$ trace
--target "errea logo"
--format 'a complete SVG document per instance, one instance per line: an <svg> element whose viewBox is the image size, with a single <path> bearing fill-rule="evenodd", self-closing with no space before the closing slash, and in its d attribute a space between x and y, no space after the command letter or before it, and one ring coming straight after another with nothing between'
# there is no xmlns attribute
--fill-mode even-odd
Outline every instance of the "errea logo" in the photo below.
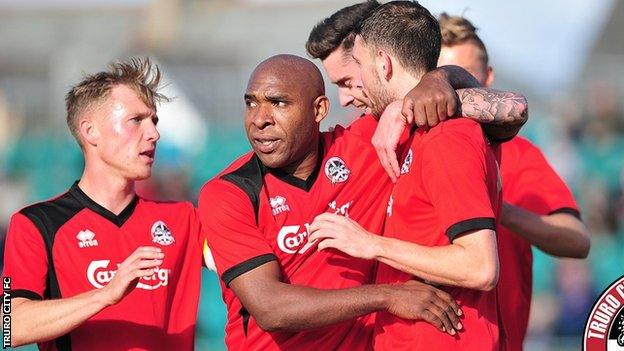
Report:
<svg viewBox="0 0 624 351"><path fill-rule="evenodd" d="M279 195L269 199L269 202L272 209L272 212L274 216L284 212L290 211L290 209L287 203L286 202L286 198L283 197Z"/></svg>
<svg viewBox="0 0 624 351"><path fill-rule="evenodd" d="M81 231L75 236L78 240L78 246L81 248L93 247L98 246L98 242L95 238L95 233L87 229Z"/></svg>

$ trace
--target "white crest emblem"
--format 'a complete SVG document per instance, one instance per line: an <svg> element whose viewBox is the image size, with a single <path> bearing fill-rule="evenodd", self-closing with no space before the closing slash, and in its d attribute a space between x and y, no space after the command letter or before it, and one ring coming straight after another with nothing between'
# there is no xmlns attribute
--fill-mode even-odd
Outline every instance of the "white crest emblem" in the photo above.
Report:
<svg viewBox="0 0 624 351"><path fill-rule="evenodd" d="M393 202L393 196L392 193L388 201L386 213L389 218L392 214Z"/></svg>
<svg viewBox="0 0 624 351"><path fill-rule="evenodd" d="M350 170L346 166L345 162L339 157L331 157L326 161L325 166L325 173L327 177L333 184L337 183L344 182L349 178Z"/></svg>
<svg viewBox="0 0 624 351"><path fill-rule="evenodd" d="M404 174L408 173L413 159L413 153L411 148L410 148L407 155L406 156L402 165L401 168L400 174Z"/></svg>
<svg viewBox="0 0 624 351"><path fill-rule="evenodd" d="M284 212L290 211L289 207L286 203L286 198L283 197L279 195L269 199L270 207L271 205L273 215L277 215Z"/></svg>
<svg viewBox="0 0 624 351"><path fill-rule="evenodd" d="M175 240L170 231L166 225L163 221L158 221L153 224L151 229L151 233L153 240L153 242L162 245L166 246L171 244L175 242Z"/></svg>

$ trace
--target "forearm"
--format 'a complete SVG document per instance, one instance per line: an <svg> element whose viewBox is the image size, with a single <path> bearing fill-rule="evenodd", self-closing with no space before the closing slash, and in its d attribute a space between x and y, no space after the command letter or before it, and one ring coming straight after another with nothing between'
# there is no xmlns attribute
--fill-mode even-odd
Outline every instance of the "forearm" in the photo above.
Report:
<svg viewBox="0 0 624 351"><path fill-rule="evenodd" d="M526 99L523 95L511 92L507 92L486 88L470 88L456 90L460 99L460 114L477 120L481 122L486 133L495 139L502 140L511 138L517 134L520 129L528 119L528 104Z"/></svg>
<svg viewBox="0 0 624 351"><path fill-rule="evenodd" d="M489 290L496 284L498 269L498 263L496 260L496 279L489 279L490 273L486 271L488 266L486 262L468 249L460 245L455 244L433 247L427 247L412 243L391 238L378 236L374 239L378 242L374 245L376 252L376 259L397 269L414 275L432 283L484 290ZM495 243L493 248L482 248L490 251L495 250Z"/></svg>
<svg viewBox="0 0 624 351"><path fill-rule="evenodd" d="M262 328L269 331L298 331L313 328L323 327L355 318L373 312L386 309L388 304L388 285L366 285L349 289L325 290L293 285L284 283L280 283L278 288L265 301L255 304L263 307L263 311L250 311Z"/></svg>
<svg viewBox="0 0 624 351"><path fill-rule="evenodd" d="M529 211L513 205L505 205L506 214L502 218L502 225L506 227L543 251L554 256L576 258L583 258L587 257L590 246L590 241L587 230L581 221L571 215L562 213L543 216L538 215Z"/></svg>
<svg viewBox="0 0 624 351"><path fill-rule="evenodd" d="M23 299L15 300L13 306L11 314L12 322L12 347L50 340L61 336L71 331L107 306L101 298L98 290L94 290L73 297L55 300L36 301Z"/></svg>

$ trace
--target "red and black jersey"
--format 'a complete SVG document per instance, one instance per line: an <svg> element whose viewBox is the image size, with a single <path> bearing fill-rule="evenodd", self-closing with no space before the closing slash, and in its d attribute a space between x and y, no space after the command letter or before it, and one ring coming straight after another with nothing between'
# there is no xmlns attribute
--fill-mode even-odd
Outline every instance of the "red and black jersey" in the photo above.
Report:
<svg viewBox="0 0 624 351"><path fill-rule="evenodd" d="M67 192L56 198L29 206L13 215L6 240L3 275L12 278L11 297L22 297L34 300L65 298L103 287L111 281L119 265L140 246L159 246L164 254L163 263L152 276L140 279L135 289L115 305L105 308L68 334L38 346L43 350L193 350L202 263L200 237L201 230L198 217L191 203L166 203L149 201L136 196L120 214L116 215L89 198L75 183Z"/></svg>
<svg viewBox="0 0 624 351"><path fill-rule="evenodd" d="M468 231L483 229L495 229L496 216L500 207L500 185L496 158L478 123L464 118L444 121L427 132L418 129L413 135L410 147L403 156L402 174L393 189L388 208L388 216L384 230L384 236L395 238L425 246L446 246L453 242L454 238ZM401 319L386 312L377 312L374 344L376 350L498 350L499 344L498 316L496 294L495 290L487 292L455 287L441 287L455 298L464 312L463 329L458 336L451 336L438 330L433 326L423 321L410 321ZM391 283L404 282L414 278L411 274L397 270L380 262L376 279L378 283Z"/></svg>
<svg viewBox="0 0 624 351"><path fill-rule="evenodd" d="M222 173L204 186L200 194L199 205L200 217L222 281L223 296L227 307L226 344L229 350L365 350L371 347L371 334L370 315L322 328L293 333L262 331L228 286L231 281L242 274L270 261L277 261L281 269L283 282L323 289L340 289L358 286L371 282L373 261L353 258L335 250L317 251L317 242L308 241L308 225L322 212L331 212L350 217L372 232L381 232L385 214L385 208L392 185L379 162L369 140L377 123L370 115L357 120L347 129L337 126L333 132L321 133L321 155L314 171L306 181L266 168L255 154L250 153L237 160Z"/></svg>
<svg viewBox="0 0 624 351"><path fill-rule="evenodd" d="M501 175L503 184L503 200L509 203L540 215L546 215L556 213L567 213L579 218L580 216L574 197L567 186L553 169L538 148L522 137L517 137L502 145ZM528 241L501 225L499 229L498 241L500 257L500 276L498 286L502 317L507 339L508 350L521 351L527 328L531 301L532 283L532 256L531 245Z"/></svg>

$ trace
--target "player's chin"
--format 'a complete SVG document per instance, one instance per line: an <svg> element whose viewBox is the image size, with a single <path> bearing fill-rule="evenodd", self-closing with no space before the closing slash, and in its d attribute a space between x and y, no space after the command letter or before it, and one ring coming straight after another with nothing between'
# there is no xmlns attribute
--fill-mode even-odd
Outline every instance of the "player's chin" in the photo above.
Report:
<svg viewBox="0 0 624 351"><path fill-rule="evenodd" d="M275 151L271 153L256 152L263 165L269 168L278 169L285 167L288 163L286 159L282 153Z"/></svg>
<svg viewBox="0 0 624 351"><path fill-rule="evenodd" d="M152 169L151 165L147 167L145 166L141 167L133 172L133 176L132 177L133 179L138 181L143 180L150 178L152 173Z"/></svg>

